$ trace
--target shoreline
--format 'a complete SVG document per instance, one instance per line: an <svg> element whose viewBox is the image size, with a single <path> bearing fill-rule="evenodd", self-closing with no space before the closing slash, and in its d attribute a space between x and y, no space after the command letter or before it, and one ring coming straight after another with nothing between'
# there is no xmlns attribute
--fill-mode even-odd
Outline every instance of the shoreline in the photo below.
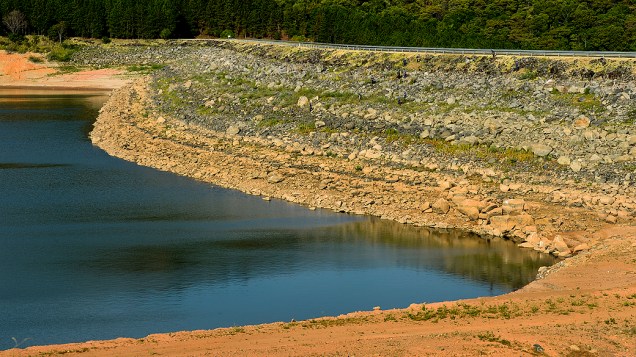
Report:
<svg viewBox="0 0 636 357"><path fill-rule="evenodd" d="M620 335L623 327L605 323L619 311L621 323L633 323L636 317L623 302L636 295L636 274L632 258L636 252L636 227L607 225L595 222L594 234L575 232L557 232L566 237L576 235L577 241L589 246L580 253L544 271L540 279L517 291L501 296L427 305L427 309L468 305L519 306L523 313L514 317L458 314L462 319L438 318L437 322L409 317L421 315L423 304L416 304L406 309L353 313L335 318L324 318L296 323L279 323L233 328L151 335L142 339L123 339L75 344L30 347L24 350L8 350L14 354L59 353L100 355L135 355L157 350L171 355L201 353L212 348L213 354L259 354L300 355L326 353L457 354L471 355L478 352L513 354L532 353L533 343L540 344L546 352L562 354L578 350L592 354L633 352L636 347L628 334ZM475 228L463 215L444 215L420 209L424 203L419 202L419 212L397 200L384 205L383 213L341 199L341 191L364 185L369 176L376 195L387 197L391 194L406 197L448 194L455 187L466 186L459 182L450 187L413 188L404 179L413 172L399 172L375 163L365 177L358 177L357 162L344 164L321 157L306 156L294 157L282 148L273 147L256 139L209 131L197 127L181 125L173 119L144 114L149 109L143 101L148 92L142 81L115 91L103 109L91 135L92 142L112 155L144 165L190 177L265 198L276 197L311 207L320 207L359 214L371 214L409 224L425 225L429 222L443 222L439 227ZM597 319L595 327L611 329L610 335L587 343L581 341L591 336L586 321L590 315ZM535 217L558 208L527 200L529 210ZM425 172L439 182L449 182L452 178ZM563 331L561 319L572 325L575 331ZM550 332L565 334L560 340L546 338ZM336 181L353 185L342 188L333 187ZM543 308L552 298L557 308ZM279 349L278 345L282 340L291 350ZM317 192L320 201L306 201ZM590 217L571 208L576 217ZM618 335L621 349L611 343ZM380 345L371 347L364 344L370 341ZM588 308L591 303L603 308ZM569 345L561 339L576 341ZM365 334L372 334L367 338L359 338ZM535 313L533 304L539 306Z"/></svg>

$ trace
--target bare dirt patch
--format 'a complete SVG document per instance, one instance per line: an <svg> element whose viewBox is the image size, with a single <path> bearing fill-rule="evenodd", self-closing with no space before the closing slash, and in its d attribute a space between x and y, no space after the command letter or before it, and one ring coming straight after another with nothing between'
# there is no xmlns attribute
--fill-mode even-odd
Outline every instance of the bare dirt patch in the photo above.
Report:
<svg viewBox="0 0 636 357"><path fill-rule="evenodd" d="M81 70L73 73L64 73L58 64L48 62L41 55L29 53L25 54L9 53L0 50L0 87L20 88L18 87L35 88L62 89L112 89L121 87L130 81L130 79L122 75L125 71L116 69ZM29 58L36 58L42 62L35 63Z"/></svg>

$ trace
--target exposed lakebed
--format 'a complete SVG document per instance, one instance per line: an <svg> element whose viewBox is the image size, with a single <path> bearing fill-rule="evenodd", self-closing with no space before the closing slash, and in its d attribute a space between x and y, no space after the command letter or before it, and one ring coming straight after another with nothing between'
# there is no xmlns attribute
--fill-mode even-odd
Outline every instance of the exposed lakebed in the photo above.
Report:
<svg viewBox="0 0 636 357"><path fill-rule="evenodd" d="M316 211L279 201L266 202L262 199L118 160L91 145L86 135L106 95L96 93L55 94L50 92L0 91L0 296L0 349L14 347L11 338L30 339L23 345L56 343L120 337L141 337L151 333L210 328L315 317L374 308L404 307L414 302L430 302L500 294L519 288L533 279L539 266L552 264L553 259L530 251L521 251L509 242L498 240L489 241L455 231L436 232L372 218Z"/></svg>

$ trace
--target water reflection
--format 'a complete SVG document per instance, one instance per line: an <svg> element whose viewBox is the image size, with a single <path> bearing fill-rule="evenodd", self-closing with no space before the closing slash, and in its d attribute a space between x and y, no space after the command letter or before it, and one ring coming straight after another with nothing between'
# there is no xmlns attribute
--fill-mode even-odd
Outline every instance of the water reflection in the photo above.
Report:
<svg viewBox="0 0 636 357"><path fill-rule="evenodd" d="M171 244L134 245L123 249L119 247L87 252L81 264L101 276L138 275L141 281L147 275L169 274L167 276L187 272L189 279L169 280L160 286L154 285L157 289L183 289L188 286L201 284L220 285L231 283L236 280L248 280L266 276L290 275L296 272L330 269L357 270L372 269L380 266L393 266L415 271L436 271L449 273L460 277L495 285L504 290L518 289L534 279L538 267L551 264L553 260L549 257L535 252L521 251L509 242L498 239L488 240L459 231L451 230L443 232L374 219L367 219L363 221L320 228L289 230L264 230L259 227L215 232L208 237L197 241L187 240Z"/></svg>

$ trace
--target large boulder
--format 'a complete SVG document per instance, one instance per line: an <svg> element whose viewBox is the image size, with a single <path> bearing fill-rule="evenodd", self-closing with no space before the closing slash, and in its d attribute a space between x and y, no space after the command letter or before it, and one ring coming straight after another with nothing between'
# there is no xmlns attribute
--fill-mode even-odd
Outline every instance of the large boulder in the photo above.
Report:
<svg viewBox="0 0 636 357"><path fill-rule="evenodd" d="M450 208L450 203L446 200L442 198L441 198L434 202L432 206L433 212L440 214L445 214L449 212Z"/></svg>
<svg viewBox="0 0 636 357"><path fill-rule="evenodd" d="M511 232L516 228L521 229L534 224L534 220L532 216L524 214L512 216L510 215L494 216L490 218L490 227L499 231L504 234Z"/></svg>

